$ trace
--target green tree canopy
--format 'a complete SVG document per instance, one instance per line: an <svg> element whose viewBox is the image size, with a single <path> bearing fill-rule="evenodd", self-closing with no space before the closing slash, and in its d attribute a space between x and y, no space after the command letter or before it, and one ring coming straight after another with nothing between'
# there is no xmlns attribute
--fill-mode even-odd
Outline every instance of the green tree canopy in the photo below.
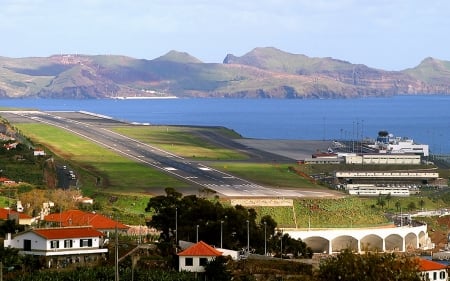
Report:
<svg viewBox="0 0 450 281"><path fill-rule="evenodd" d="M277 225L276 221L269 215L263 217L257 222L257 214L254 209L248 209L239 205L232 207L225 207L217 201L196 197L195 195L183 196L171 188L166 188L166 196L157 196L150 199L145 210L153 213L149 226L161 231L160 242L175 245L175 239L196 242L197 238L211 245L218 246L222 243L222 247L237 250L246 249L249 237L250 248L254 253L264 254L265 246L268 252L277 252L279 237L275 232ZM304 256L311 255L304 242L290 238L289 235L285 235L283 243L285 243L284 253L291 253L295 256Z"/></svg>

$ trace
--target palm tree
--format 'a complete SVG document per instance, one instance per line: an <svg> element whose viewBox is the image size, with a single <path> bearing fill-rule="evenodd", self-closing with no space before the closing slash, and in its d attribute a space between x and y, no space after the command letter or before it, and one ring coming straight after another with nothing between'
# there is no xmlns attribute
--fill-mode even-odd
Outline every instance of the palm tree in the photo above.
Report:
<svg viewBox="0 0 450 281"><path fill-rule="evenodd" d="M395 203L395 205L397 212L398 212L401 206L400 200L399 202L398 199Z"/></svg>
<svg viewBox="0 0 450 281"><path fill-rule="evenodd" d="M423 211L423 208L425 204L425 201L421 198L419 202L419 205L422 211Z"/></svg>
<svg viewBox="0 0 450 281"><path fill-rule="evenodd" d="M386 202L381 195L380 195L377 200L377 205L379 205L383 210L384 208L384 207L386 204Z"/></svg>
<svg viewBox="0 0 450 281"><path fill-rule="evenodd" d="M387 207L389 210L389 205L391 204L389 204L391 199L392 199L391 193L389 193L385 196L387 197L385 198L387 202Z"/></svg>

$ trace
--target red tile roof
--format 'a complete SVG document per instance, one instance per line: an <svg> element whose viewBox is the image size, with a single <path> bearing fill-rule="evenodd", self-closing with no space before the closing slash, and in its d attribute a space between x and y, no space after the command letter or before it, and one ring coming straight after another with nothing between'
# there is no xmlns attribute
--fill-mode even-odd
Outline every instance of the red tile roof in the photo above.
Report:
<svg viewBox="0 0 450 281"><path fill-rule="evenodd" d="M32 232L47 239L54 239L75 238L99 237L103 237L103 234L91 227L70 227L68 228L53 228L37 229L33 229Z"/></svg>
<svg viewBox="0 0 450 281"><path fill-rule="evenodd" d="M223 254L222 253L206 243L202 241L201 241L179 253L177 254L180 256L220 256Z"/></svg>
<svg viewBox="0 0 450 281"><path fill-rule="evenodd" d="M419 259L419 270L422 271L429 271L446 269L448 267L445 265L440 263L425 259Z"/></svg>
<svg viewBox="0 0 450 281"><path fill-rule="evenodd" d="M9 180L9 179L5 177L0 177L0 182L10 181Z"/></svg>
<svg viewBox="0 0 450 281"><path fill-rule="evenodd" d="M118 229L128 229L129 227L117 221L111 219L100 214L94 213L85 212L78 210L70 210L60 213L56 213L48 215L44 217L44 221L50 222L61 223L61 226L91 226L97 229L116 229L116 225Z"/></svg>
<svg viewBox="0 0 450 281"><path fill-rule="evenodd" d="M32 217L27 215L27 214L22 213L18 212L15 211L10 209L0 208L0 219L3 220L7 220L9 214L18 214L20 220L21 219L31 219Z"/></svg>

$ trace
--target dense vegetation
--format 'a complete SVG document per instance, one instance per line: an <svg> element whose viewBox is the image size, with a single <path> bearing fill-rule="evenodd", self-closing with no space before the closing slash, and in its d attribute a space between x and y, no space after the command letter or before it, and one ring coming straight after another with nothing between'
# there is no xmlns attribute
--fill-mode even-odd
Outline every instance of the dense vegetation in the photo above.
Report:
<svg viewBox="0 0 450 281"><path fill-rule="evenodd" d="M312 252L303 241L290 238L288 234L276 232L277 224L271 216L264 216L257 220L257 213L252 209L248 209L238 205L234 207L225 207L218 202L196 197L195 195L185 196L168 187L165 196L152 197L149 201L146 210L155 212L148 224L161 232L159 241L173 249L179 240L190 241L202 240L211 245L222 246L228 249L243 250L264 255L267 246L267 253L271 253L276 256L286 253L290 253L295 257L312 257Z"/></svg>

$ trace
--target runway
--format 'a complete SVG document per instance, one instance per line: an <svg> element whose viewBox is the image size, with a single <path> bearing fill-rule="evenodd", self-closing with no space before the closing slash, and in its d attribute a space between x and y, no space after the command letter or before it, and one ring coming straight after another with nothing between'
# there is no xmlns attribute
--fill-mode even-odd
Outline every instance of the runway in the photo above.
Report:
<svg viewBox="0 0 450 281"><path fill-rule="evenodd" d="M0 115L11 123L38 122L61 128L91 141L136 161L169 174L193 185L210 189L226 197L273 197L277 198L288 197L333 197L337 195L331 191L309 191L305 190L269 188L212 168L198 162L193 162L161 149L117 133L110 130L111 126L123 125L128 124L107 117L81 112L65 112L17 111L1 111Z"/></svg>

